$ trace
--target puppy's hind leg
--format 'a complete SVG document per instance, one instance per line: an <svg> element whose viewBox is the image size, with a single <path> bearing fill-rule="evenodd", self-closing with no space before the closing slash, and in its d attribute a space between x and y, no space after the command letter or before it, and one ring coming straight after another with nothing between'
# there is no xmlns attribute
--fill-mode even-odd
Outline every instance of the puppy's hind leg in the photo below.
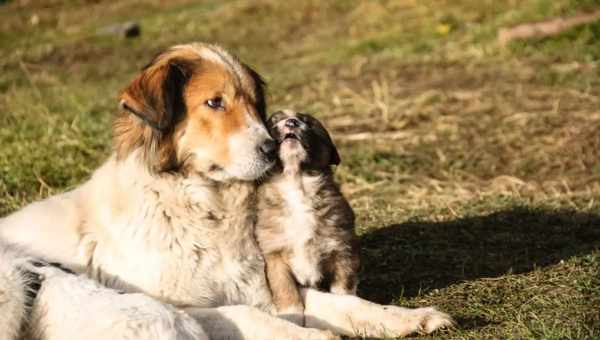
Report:
<svg viewBox="0 0 600 340"><path fill-rule="evenodd" d="M360 269L360 261L358 255L354 255L346 252L347 253L341 253L335 254L327 265L327 268L332 274L330 289L331 293L343 295L356 295L356 293L358 282L358 273Z"/></svg>

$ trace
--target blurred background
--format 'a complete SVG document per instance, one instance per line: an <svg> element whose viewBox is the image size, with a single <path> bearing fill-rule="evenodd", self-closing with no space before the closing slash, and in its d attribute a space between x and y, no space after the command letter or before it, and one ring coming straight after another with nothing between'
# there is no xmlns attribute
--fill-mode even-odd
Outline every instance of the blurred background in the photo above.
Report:
<svg viewBox="0 0 600 340"><path fill-rule="evenodd" d="M139 70L162 48L195 40L221 44L259 71L269 83L269 112L287 107L316 114L332 133L343 159L335 173L358 216L357 231L363 240L364 269L358 294L379 302L413 305L435 304L458 318L460 328L439 338L526 338L579 339L600 337L600 158L599 61L600 55L600 0L453 0L209 1L0 0L0 217L29 202L68 189L84 180L110 153L111 119L117 108L117 96Z"/></svg>

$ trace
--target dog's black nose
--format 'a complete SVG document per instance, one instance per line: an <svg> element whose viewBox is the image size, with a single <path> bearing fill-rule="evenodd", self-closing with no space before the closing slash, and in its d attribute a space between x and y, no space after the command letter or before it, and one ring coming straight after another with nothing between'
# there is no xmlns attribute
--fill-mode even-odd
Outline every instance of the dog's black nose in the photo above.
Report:
<svg viewBox="0 0 600 340"><path fill-rule="evenodd" d="M285 123L285 126L291 128L295 128L300 126L300 122L298 119L294 118L288 118Z"/></svg>
<svg viewBox="0 0 600 340"><path fill-rule="evenodd" d="M260 152L268 158L271 159L275 158L278 145L276 141L273 139L268 139L262 143L259 147Z"/></svg>

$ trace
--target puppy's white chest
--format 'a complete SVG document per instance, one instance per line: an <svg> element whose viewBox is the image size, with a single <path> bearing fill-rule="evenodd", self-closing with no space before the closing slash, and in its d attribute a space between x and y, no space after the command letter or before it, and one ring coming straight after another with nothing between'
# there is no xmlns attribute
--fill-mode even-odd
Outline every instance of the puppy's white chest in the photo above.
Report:
<svg viewBox="0 0 600 340"><path fill-rule="evenodd" d="M289 247L294 248L297 246L302 246L312 238L314 237L317 222L315 216L315 212L310 203L305 193L298 184L286 182L282 184L281 192L286 205L287 210L285 227L285 231Z"/></svg>
<svg viewBox="0 0 600 340"><path fill-rule="evenodd" d="M290 265L293 273L299 283L305 286L315 286L321 279L320 264L320 255L317 250L310 246L308 242L316 237L316 230L318 223L315 211L305 191L300 186L295 183L285 183L282 191L288 214L286 215L285 230L288 247L292 250L290 259Z"/></svg>

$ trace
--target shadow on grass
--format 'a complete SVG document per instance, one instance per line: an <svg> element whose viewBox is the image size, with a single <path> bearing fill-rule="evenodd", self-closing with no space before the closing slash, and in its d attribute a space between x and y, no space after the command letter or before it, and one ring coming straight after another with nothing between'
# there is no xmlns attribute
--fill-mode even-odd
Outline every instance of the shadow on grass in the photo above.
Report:
<svg viewBox="0 0 600 340"><path fill-rule="evenodd" d="M567 210L550 211L537 209L516 208L483 216L471 217L445 222L412 222L390 225L364 235L361 240L363 267L359 289L359 296L381 303L390 303L396 296L413 297L433 289L446 287L455 283L482 278L492 278L511 273L525 273L535 268L556 264L562 259L587 253L595 249L600 249L600 216Z"/></svg>

